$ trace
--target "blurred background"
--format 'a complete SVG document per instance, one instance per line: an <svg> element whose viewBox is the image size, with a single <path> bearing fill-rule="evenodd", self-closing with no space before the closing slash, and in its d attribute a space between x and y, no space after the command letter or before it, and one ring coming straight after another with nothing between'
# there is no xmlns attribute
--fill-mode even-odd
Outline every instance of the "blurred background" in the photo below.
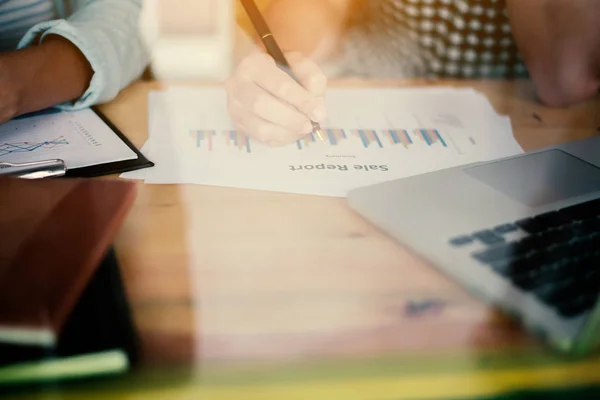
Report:
<svg viewBox="0 0 600 400"><path fill-rule="evenodd" d="M230 74L236 55L244 54L252 45L248 35L253 29L239 1L233 0L144 0L140 26L144 39L152 54L152 61L146 77L163 80L223 80ZM255 0L261 10L271 0Z"/></svg>

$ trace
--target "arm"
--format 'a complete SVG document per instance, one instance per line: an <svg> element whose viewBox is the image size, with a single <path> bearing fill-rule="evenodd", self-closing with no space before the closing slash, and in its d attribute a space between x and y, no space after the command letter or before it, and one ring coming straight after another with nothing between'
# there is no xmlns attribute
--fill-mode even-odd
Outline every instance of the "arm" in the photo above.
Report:
<svg viewBox="0 0 600 400"><path fill-rule="evenodd" d="M39 45L16 51L0 54L0 94L3 100L0 106L0 123L7 121L18 115L43 109L64 102L76 99L83 94L88 85L93 73L90 65L80 52L72 43L61 37L52 35Z"/></svg>
<svg viewBox="0 0 600 400"><path fill-rule="evenodd" d="M325 61L333 54L344 31L344 27L347 15L350 10L352 0L273 0L265 10L264 15L265 19L277 41L284 51L297 51L318 61Z"/></svg>
<svg viewBox="0 0 600 400"><path fill-rule="evenodd" d="M24 113L55 105L65 109L79 109L111 100L127 85L141 74L147 62L148 56L140 39L138 23L142 0L79 0L74 13L66 20L49 21L34 26L25 36L19 45L22 57L27 54L33 67L16 74L21 85L20 106L18 113ZM52 54L59 46L63 50L59 53Z"/></svg>
<svg viewBox="0 0 600 400"><path fill-rule="evenodd" d="M537 90L540 100L549 106L562 107L589 99L596 95L600 86L600 1L593 0L507 0L507 8L515 39Z"/></svg>

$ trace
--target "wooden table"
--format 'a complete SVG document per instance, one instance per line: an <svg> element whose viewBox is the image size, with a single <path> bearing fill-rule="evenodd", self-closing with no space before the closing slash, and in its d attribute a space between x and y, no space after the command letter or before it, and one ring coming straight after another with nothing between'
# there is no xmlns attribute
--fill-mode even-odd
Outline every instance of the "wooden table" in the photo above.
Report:
<svg viewBox="0 0 600 400"><path fill-rule="evenodd" d="M350 211L342 199L190 185L139 185L139 196L119 236L116 244L143 349L143 368L131 377L92 386L82 385L61 393L64 398L85 398L256 399L460 398L493 395L513 389L568 386L600 381L600 357L567 364L538 345L515 324L481 304L415 256ZM499 113L510 115L517 139L526 150L600 134L600 100L563 110L547 109L536 103L530 82L478 81L461 83L485 93ZM101 110L140 148L147 137L147 93L160 83L136 83ZM382 85L429 85L433 82L377 82ZM416 312L414 304L429 305Z"/></svg>

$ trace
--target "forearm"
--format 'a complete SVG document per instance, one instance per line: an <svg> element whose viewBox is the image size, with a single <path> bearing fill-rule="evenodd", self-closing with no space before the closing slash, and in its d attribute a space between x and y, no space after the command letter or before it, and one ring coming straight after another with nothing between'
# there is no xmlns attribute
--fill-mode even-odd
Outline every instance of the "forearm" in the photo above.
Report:
<svg viewBox="0 0 600 400"><path fill-rule="evenodd" d="M66 39L78 49L79 53L71 51L71 55L82 53L93 72L92 80L88 80L86 91L76 101L59 104L62 109L71 110L80 109L107 102L115 98L120 91L135 79L141 75L149 59L148 50L141 41L139 27L140 13L142 0L72 0L74 12L64 19L43 22L32 27L19 43L19 48L34 47L41 37L45 41L53 35ZM72 79L66 72L62 77L68 76L66 79ZM66 57L59 60L62 64Z"/></svg>
<svg viewBox="0 0 600 400"><path fill-rule="evenodd" d="M351 0L273 0L264 11L265 19L278 43L284 51L298 51L319 61L325 61L333 54L344 31L344 24Z"/></svg>
<svg viewBox="0 0 600 400"><path fill-rule="evenodd" d="M514 36L537 90L539 99L550 106L564 106L586 100L598 93L600 77L600 2L596 0L507 0L507 8Z"/></svg>
<svg viewBox="0 0 600 400"><path fill-rule="evenodd" d="M3 64L9 69L11 78L15 85L13 89L16 96L16 115L36 111L66 102L75 100L84 94L89 84L93 74L92 68L81 52L70 41L58 36L50 35L42 43L3 55Z"/></svg>

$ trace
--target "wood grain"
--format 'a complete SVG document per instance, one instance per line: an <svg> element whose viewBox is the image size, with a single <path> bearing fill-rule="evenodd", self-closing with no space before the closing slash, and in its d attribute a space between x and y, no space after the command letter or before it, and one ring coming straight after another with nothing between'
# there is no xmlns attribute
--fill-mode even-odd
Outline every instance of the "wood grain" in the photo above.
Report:
<svg viewBox="0 0 600 400"><path fill-rule="evenodd" d="M496 348L535 348L539 346L513 323L474 299L406 249L397 244L349 210L342 199L337 199L195 185L140 185L137 201L118 238L117 247L147 363L189 363L234 360L266 360L431 352L462 349L466 351ZM528 150L598 134L600 123L600 100L567 109L549 109L536 102L531 84L527 81L484 81L458 82L407 81L403 82L369 82L370 85L416 86L423 85L471 86L486 95L498 113L510 115L517 140ZM102 107L102 111L140 148L147 137L147 92L165 84L140 82L123 91L116 100ZM444 306L428 308L415 317L406 308L414 301L438 301ZM331 85L365 85L360 82L336 82Z"/></svg>

